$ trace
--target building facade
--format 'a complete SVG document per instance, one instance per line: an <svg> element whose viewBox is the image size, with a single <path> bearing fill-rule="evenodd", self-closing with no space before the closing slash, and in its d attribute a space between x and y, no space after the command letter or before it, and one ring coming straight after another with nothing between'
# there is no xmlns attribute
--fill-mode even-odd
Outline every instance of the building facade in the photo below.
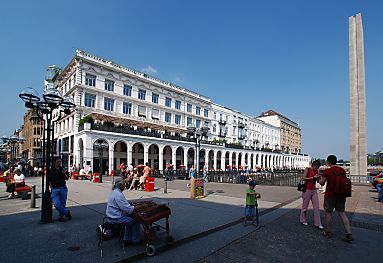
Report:
<svg viewBox="0 0 383 263"><path fill-rule="evenodd" d="M287 153L297 154L301 153L301 144L302 146L301 137L301 130L298 124L279 113L271 110L264 112L257 118L265 122L280 128L280 139L281 151Z"/></svg>
<svg viewBox="0 0 383 263"><path fill-rule="evenodd" d="M189 166L196 163L196 141L187 135L187 127L193 125L198 129L206 125L210 130L209 135L201 140L199 159L200 167L206 162L210 169L226 170L228 166L247 166L252 168L261 167L272 169L279 168L300 168L308 166L309 156L285 154L280 153L280 129L261 120L224 107L212 102L210 98L194 92L125 67L79 50L57 79L57 85L62 94L73 98L77 110L54 126L55 136L58 140L57 149L59 153L68 151L68 162L97 172L100 166L103 171L112 171L122 162L136 165L148 162L155 169L163 170L168 163L178 167L182 165ZM106 141L109 147L107 151L97 151L94 145L95 141Z"/></svg>
<svg viewBox="0 0 383 263"><path fill-rule="evenodd" d="M21 151L21 155L22 159L30 161L32 166L40 167L42 164L42 137L44 129L43 125L43 121L38 117L36 109L29 109L24 115L24 122L22 128L21 127L24 140Z"/></svg>

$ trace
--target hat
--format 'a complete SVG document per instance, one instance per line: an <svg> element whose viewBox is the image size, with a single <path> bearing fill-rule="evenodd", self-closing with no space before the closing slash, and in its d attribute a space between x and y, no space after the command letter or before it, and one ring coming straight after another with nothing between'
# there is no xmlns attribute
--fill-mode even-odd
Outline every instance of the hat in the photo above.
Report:
<svg viewBox="0 0 383 263"><path fill-rule="evenodd" d="M249 183L250 184L248 185L252 187L257 185L258 184L254 181L250 181Z"/></svg>

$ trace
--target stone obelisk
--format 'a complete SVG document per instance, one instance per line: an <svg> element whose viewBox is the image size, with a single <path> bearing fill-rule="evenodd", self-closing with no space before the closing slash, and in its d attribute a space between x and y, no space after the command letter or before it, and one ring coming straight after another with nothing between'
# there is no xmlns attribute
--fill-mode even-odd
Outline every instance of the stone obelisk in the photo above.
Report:
<svg viewBox="0 0 383 263"><path fill-rule="evenodd" d="M362 17L360 13L353 16L349 17L349 56L350 78L350 175L367 175L367 154L366 119L366 107L365 84L364 52L364 47Z"/></svg>

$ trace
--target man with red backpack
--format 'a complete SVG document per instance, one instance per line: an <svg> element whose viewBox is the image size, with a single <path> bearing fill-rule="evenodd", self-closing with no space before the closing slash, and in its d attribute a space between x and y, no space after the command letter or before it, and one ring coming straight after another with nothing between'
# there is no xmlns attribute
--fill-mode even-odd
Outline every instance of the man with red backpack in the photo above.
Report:
<svg viewBox="0 0 383 263"><path fill-rule="evenodd" d="M329 168L324 170L323 175L318 183L323 186L327 181L327 185L324 199L325 221L325 229L323 235L327 237L331 237L332 225L332 213L334 209L339 215L344 226L345 230L345 236L342 240L349 242L353 240L352 237L350 223L348 218L345 212L345 208L346 198L351 196L351 181L346 177L346 173L344 169L336 165L337 161L337 157L334 155L329 155L327 158L326 164Z"/></svg>

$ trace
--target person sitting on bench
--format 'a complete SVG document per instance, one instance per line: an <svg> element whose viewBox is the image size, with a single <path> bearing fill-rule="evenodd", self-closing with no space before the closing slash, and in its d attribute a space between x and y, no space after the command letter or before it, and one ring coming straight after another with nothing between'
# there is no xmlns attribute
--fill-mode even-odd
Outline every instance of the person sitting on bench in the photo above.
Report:
<svg viewBox="0 0 383 263"><path fill-rule="evenodd" d="M9 184L6 191L10 193L8 199L12 198L16 195L14 195L15 187L18 186L23 186L24 183L25 185L25 177L17 167L14 171L13 181Z"/></svg>

